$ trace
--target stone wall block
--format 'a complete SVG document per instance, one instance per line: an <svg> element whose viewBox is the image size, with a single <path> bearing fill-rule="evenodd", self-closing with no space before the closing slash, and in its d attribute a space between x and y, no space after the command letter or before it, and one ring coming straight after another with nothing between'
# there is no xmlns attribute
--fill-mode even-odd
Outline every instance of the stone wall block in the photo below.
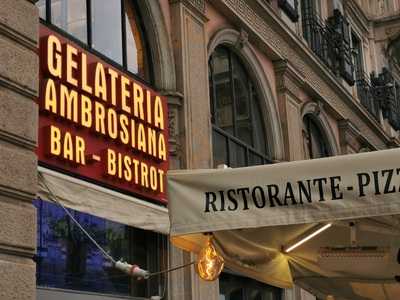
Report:
<svg viewBox="0 0 400 300"><path fill-rule="evenodd" d="M0 197L0 249L13 249L17 247L21 248L29 253L34 254L36 247L36 241L35 237L36 233L36 209L29 203L13 200L11 201L5 197Z"/></svg>
<svg viewBox="0 0 400 300"><path fill-rule="evenodd" d="M30 99L11 90L0 86L0 136L6 136L18 142L18 141L32 147L36 146L37 136L38 111L37 104Z"/></svg>
<svg viewBox="0 0 400 300"><path fill-rule="evenodd" d="M27 194L27 196L36 194L37 190L37 157L34 152L20 148L8 143L2 142L0 145L0 164L1 168L0 177L0 193L2 193L2 189L13 190Z"/></svg>
<svg viewBox="0 0 400 300"><path fill-rule="evenodd" d="M11 81L11 83L29 91L26 92L37 93L38 89L38 54L27 48L17 44L12 40L4 36L0 36L0 80Z"/></svg>
<svg viewBox="0 0 400 300"><path fill-rule="evenodd" d="M19 260L18 262L13 261L9 261L9 257L0 257L0 300L33 300L36 298L34 293L36 280L35 279L35 265L32 260L27 258L23 260Z"/></svg>
<svg viewBox="0 0 400 300"><path fill-rule="evenodd" d="M20 35L32 42L33 44L37 44L38 26L38 9L30 1L24 0L1 0L0 19L0 29L10 31L11 34L15 34Z"/></svg>

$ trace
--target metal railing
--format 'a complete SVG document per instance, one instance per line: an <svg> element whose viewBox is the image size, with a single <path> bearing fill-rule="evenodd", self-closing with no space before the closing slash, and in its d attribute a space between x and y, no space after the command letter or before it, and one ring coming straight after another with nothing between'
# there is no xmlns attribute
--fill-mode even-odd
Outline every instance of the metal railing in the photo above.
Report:
<svg viewBox="0 0 400 300"><path fill-rule="evenodd" d="M357 95L361 103L373 117L377 120L379 120L379 104L374 95L374 91L368 74L360 70L356 70L356 81Z"/></svg>

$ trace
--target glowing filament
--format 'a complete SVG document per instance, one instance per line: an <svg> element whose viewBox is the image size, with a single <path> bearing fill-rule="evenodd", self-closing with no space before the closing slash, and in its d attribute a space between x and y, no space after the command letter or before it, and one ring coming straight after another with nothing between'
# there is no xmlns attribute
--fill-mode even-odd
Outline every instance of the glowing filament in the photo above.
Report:
<svg viewBox="0 0 400 300"><path fill-rule="evenodd" d="M223 257L219 255L214 247L211 242L211 239L209 238L206 246L201 250L199 254L199 258L197 264L197 272L202 279L209 281L213 281L218 278L219 275L223 269L224 265L224 261Z"/></svg>

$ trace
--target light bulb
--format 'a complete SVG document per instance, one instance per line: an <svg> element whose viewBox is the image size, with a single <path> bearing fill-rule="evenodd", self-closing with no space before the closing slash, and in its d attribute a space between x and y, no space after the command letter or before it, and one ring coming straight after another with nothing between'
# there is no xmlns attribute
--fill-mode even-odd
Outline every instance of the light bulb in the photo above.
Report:
<svg viewBox="0 0 400 300"><path fill-rule="evenodd" d="M219 255L214 247L211 242L211 238L209 238L206 245L200 252L198 256L197 269L196 267L197 272L202 279L208 281L213 281L217 279L223 269L224 265L224 261L223 257Z"/></svg>

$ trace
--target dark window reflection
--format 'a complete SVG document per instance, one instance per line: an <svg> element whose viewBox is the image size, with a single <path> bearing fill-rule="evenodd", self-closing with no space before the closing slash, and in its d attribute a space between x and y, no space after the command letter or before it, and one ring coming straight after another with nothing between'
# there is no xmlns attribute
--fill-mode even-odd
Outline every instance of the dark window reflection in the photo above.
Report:
<svg viewBox="0 0 400 300"><path fill-rule="evenodd" d="M228 164L228 160L227 143L228 142L227 138L223 135L216 131L213 131L213 147L214 159L214 163L216 166L224 164Z"/></svg>
<svg viewBox="0 0 400 300"><path fill-rule="evenodd" d="M221 47L216 49L213 55L213 68L214 74L213 74L216 102L215 120L216 124L222 129L231 134L234 134L233 119L233 101L231 88L230 67L230 63L229 54L226 49Z"/></svg>
<svg viewBox="0 0 400 300"><path fill-rule="evenodd" d="M278 288L244 277L239 276L226 273L222 273L220 277L219 283L220 287L220 300L282 300L282 290Z"/></svg>
<svg viewBox="0 0 400 300"><path fill-rule="evenodd" d="M148 297L151 293L156 294L158 287L150 286L153 282L133 280L119 271L114 269L111 264L70 219L60 206L44 201L38 200L33 202L37 208L38 224L37 228L38 232L37 265L37 286L85 291L108 294L137 296L138 297ZM134 228L76 211L70 210L79 223L91 234L98 243L116 259L122 258L131 263L139 265L144 269L159 270L163 246L165 239L154 233Z"/></svg>
<svg viewBox="0 0 400 300"><path fill-rule="evenodd" d="M310 158L310 159L326 157L331 155L325 138L324 137L320 128L314 119L312 115L308 114L303 117L303 127L304 149L306 158Z"/></svg>
<svg viewBox="0 0 400 300"><path fill-rule="evenodd" d="M231 167L241 167L268 162L265 131L262 112L254 85L239 57L230 48L223 46L218 46L214 51L209 61L209 80L211 104L211 110L214 135L213 140L214 166L223 163ZM259 157L249 157L250 152L254 152Z"/></svg>

